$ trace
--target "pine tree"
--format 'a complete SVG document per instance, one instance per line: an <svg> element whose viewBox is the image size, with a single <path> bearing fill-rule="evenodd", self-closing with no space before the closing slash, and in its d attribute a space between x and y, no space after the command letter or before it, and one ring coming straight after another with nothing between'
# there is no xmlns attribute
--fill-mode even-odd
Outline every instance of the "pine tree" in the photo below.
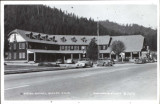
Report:
<svg viewBox="0 0 160 104"><path fill-rule="evenodd" d="M98 46L95 41L96 40L92 39L88 46L86 53L88 59L89 58L92 60L97 60L98 58L98 54L99 54L98 50Z"/></svg>

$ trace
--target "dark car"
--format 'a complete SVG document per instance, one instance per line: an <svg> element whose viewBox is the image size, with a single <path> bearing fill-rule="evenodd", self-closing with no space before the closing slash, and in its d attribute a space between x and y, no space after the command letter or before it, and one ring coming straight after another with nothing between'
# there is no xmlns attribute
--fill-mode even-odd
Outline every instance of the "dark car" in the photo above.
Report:
<svg viewBox="0 0 160 104"><path fill-rule="evenodd" d="M113 61L110 59L100 59L98 60L97 61L97 66L112 66L113 65Z"/></svg>
<svg viewBox="0 0 160 104"><path fill-rule="evenodd" d="M146 59L138 58L140 59L135 59L134 63L137 64L142 64L146 63Z"/></svg>

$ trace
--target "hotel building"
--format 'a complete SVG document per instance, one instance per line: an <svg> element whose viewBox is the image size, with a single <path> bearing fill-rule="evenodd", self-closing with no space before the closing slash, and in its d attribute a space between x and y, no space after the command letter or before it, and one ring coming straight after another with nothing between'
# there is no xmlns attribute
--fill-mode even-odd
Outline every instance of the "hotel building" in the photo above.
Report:
<svg viewBox="0 0 160 104"><path fill-rule="evenodd" d="M125 57L130 59L131 60L135 58L141 57L141 53L145 48L145 38L141 35L136 35L116 36L111 36L107 35L103 36L95 36L75 35L52 35L41 33L16 29L7 34L9 35L8 41L9 39L9 51L5 53L8 56L4 59L7 61L28 62L32 61L36 62L47 61L55 61L59 59L65 60L70 58L73 59L79 59L83 58L87 48L89 44L92 39L96 39L95 40L99 47L99 54L100 58L105 58L103 57L111 58L115 58L115 54L114 53L111 49L111 44L112 46L113 41L118 40L123 42L125 46L125 51L124 49ZM99 38L99 43L98 41Z"/></svg>

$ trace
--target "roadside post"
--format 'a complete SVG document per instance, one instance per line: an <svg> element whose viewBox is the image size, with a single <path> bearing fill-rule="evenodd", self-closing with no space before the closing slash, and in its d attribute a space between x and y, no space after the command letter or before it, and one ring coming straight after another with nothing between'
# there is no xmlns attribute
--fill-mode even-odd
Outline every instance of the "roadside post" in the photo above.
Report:
<svg viewBox="0 0 160 104"><path fill-rule="evenodd" d="M82 46L83 54L83 59L85 56L85 48L86 47Z"/></svg>

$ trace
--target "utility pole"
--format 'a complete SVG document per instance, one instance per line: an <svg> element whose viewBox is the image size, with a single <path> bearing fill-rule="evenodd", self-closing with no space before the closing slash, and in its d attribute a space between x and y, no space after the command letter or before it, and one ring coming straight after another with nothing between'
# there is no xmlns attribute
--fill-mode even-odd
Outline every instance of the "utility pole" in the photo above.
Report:
<svg viewBox="0 0 160 104"><path fill-rule="evenodd" d="M99 21L97 16L97 30L98 42L97 47L98 45L98 60L99 58Z"/></svg>

